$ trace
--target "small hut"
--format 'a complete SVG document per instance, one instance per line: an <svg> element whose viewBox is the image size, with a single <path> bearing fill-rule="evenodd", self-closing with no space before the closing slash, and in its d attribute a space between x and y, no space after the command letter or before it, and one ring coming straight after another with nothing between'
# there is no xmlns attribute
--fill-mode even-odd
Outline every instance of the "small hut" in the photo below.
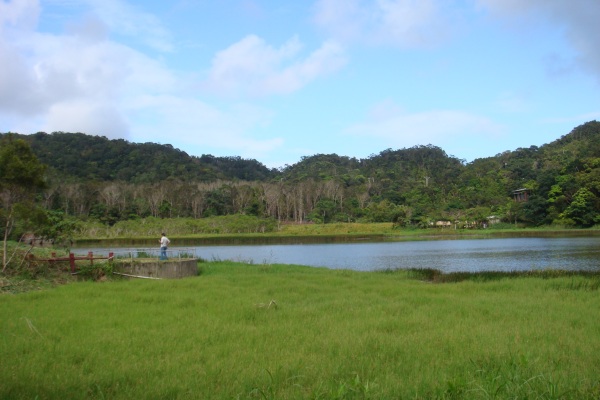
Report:
<svg viewBox="0 0 600 400"><path fill-rule="evenodd" d="M512 191L513 199L517 202L524 202L528 201L529 195L529 189L523 188L519 189Z"/></svg>

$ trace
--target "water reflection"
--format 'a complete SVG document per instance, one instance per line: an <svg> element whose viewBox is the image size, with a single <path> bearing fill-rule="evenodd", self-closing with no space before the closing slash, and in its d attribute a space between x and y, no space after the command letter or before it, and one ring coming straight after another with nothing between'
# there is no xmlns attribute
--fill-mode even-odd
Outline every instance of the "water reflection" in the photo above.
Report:
<svg viewBox="0 0 600 400"><path fill-rule="evenodd" d="M551 269L574 270L600 270L600 237L576 237L574 238L529 238L473 239L397 242L365 243L287 244L216 246L200 246L196 248L196 255L206 260L229 260L247 262L255 264L267 264L271 263L296 264L335 269L347 269L363 271L370 271L387 269L434 268L446 272L519 271Z"/></svg>

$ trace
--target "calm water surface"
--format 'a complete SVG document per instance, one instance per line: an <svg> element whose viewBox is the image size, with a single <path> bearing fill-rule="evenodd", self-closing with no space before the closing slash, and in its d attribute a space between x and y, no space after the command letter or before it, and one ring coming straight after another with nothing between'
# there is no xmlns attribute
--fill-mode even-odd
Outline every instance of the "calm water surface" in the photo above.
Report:
<svg viewBox="0 0 600 400"><path fill-rule="evenodd" d="M229 260L260 264L280 263L285 264L297 264L335 269L347 269L363 271L370 271L386 269L433 268L446 272L513 271L552 269L600 271L600 237L578 238L528 238L472 239L369 243L253 245L235 245L203 246L195 247L197 256L207 260Z"/></svg>

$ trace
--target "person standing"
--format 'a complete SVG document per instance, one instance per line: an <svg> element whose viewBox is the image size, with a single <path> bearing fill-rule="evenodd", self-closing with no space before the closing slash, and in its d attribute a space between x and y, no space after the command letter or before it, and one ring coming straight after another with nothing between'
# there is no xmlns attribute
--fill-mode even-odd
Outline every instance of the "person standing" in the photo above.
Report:
<svg viewBox="0 0 600 400"><path fill-rule="evenodd" d="M160 259L162 260L166 260L167 258L167 250L169 243L170 245L170 240L166 237L165 233L162 233L162 235L159 241L160 243Z"/></svg>

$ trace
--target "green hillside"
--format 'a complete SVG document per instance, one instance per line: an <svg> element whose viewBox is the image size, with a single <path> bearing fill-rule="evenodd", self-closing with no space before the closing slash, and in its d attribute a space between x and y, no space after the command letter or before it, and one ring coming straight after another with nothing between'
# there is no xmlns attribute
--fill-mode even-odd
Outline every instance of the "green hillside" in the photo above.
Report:
<svg viewBox="0 0 600 400"><path fill-rule="evenodd" d="M43 208L81 219L94 219L111 225L121 220L151 216L161 218L187 217L198 218L223 215L242 214L285 222L392 222L395 226L428 228L440 223L456 227L483 227L497 221L526 226L551 225L589 227L600 222L600 122L590 121L550 143L502 152L493 157L480 158L468 163L449 155L434 144L401 149L386 149L365 159L358 159L336 154L318 154L304 157L296 163L279 169L269 169L257 160L236 157L192 156L171 146L148 143L139 144L76 133L39 133L32 135L4 134L5 139L9 137L25 139L42 163L48 165L47 186L40 198ZM519 189L525 201L515 201L512 194Z"/></svg>

